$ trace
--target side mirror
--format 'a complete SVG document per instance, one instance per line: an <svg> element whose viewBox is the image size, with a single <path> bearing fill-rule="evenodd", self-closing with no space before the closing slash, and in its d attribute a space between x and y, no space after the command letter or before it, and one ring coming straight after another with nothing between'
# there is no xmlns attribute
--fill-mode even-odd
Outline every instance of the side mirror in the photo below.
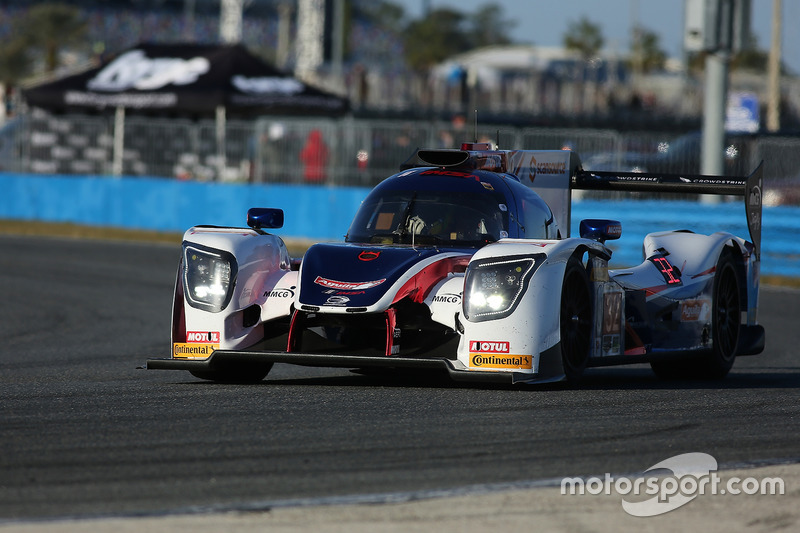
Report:
<svg viewBox="0 0 800 533"><path fill-rule="evenodd" d="M622 228L620 221L601 219L585 219L580 222L579 231L582 238L594 240L603 243L607 240L613 240L621 238Z"/></svg>
<svg viewBox="0 0 800 533"><path fill-rule="evenodd" d="M284 213L282 209L272 208L250 208L247 213L247 225L254 229L259 229L263 228L274 229L283 227L284 221Z"/></svg>

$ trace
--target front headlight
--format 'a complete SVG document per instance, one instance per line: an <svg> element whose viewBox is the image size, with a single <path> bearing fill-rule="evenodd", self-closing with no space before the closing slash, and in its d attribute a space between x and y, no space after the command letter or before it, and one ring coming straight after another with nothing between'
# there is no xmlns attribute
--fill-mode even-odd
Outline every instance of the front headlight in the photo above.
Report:
<svg viewBox="0 0 800 533"><path fill-rule="evenodd" d="M513 312L525 291L533 273L544 258L544 253L531 256L517 256L501 258L492 258L475 261L469 264L465 275L464 312L465 318L473 322L477 322L507 317Z"/></svg>
<svg viewBox="0 0 800 533"><path fill-rule="evenodd" d="M211 249L202 249L196 245L184 245L184 286L186 299L192 307L212 312L220 312L227 306L231 297L237 270L236 261L230 253Z"/></svg>

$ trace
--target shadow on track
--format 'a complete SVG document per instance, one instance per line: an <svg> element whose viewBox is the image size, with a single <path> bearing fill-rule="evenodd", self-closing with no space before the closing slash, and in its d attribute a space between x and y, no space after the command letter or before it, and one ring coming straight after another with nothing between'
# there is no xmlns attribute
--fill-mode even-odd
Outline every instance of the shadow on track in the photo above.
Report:
<svg viewBox="0 0 800 533"><path fill-rule="evenodd" d="M365 374L354 372L350 375L267 377L264 381L250 385L229 385L197 380L174 382L175 384L242 387L263 386L348 387L380 387L403 388L501 390L533 392L540 391L587 390L605 391L616 390L721 390L744 389L800 389L800 367L774 367L748 368L732 372L725 378L716 380L702 379L680 379L666 380L657 378L648 367L638 365L634 367L599 368L588 369L576 387L564 382L534 385L459 382L451 380L446 373L393 370L376 371Z"/></svg>

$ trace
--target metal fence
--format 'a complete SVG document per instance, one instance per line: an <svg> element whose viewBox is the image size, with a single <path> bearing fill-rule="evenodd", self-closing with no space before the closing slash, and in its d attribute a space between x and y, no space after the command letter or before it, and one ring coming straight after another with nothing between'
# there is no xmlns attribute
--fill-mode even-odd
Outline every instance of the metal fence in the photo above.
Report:
<svg viewBox="0 0 800 533"><path fill-rule="evenodd" d="M650 132L629 133L611 130L477 126L460 121L379 121L348 118L335 119L272 117L246 121L229 121L222 126L213 120L168 119L130 116L125 119L122 139L117 138L122 174L205 181L267 183L300 183L348 186L372 186L390 174L419 147L457 148L463 141L489 141L505 149L572 149L580 155L585 167L600 170L631 170L700 173L700 135L696 132L684 134ZM15 118L0 129L0 170L44 174L114 175L115 117L103 115L55 115L33 113ZM725 174L746 175L763 159L767 182L800 177L800 137L743 135L727 137L725 152Z"/></svg>

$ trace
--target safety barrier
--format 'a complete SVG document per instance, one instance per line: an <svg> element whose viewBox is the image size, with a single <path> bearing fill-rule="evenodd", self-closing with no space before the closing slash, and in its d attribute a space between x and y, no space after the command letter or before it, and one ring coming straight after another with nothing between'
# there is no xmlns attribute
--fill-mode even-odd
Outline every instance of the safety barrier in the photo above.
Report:
<svg viewBox="0 0 800 533"><path fill-rule="evenodd" d="M700 173L701 132L678 133L604 130L581 128L533 128L510 125L481 125L476 129L462 122L385 120L264 117L252 121L229 120L223 125L212 120L165 119L132 115L120 123L118 138L114 116L54 115L38 112L15 118L0 129L0 167L1 171L51 175L96 175L154 176L188 181L370 187L398 170L398 165L412 155L415 148L458 148L463 141L496 142L502 149L571 149L578 154L586 170L605 170ZM723 174L745 176L764 160L764 178L769 183L797 178L800 165L800 136L733 134L726 136Z"/></svg>
<svg viewBox="0 0 800 533"><path fill-rule="evenodd" d="M259 185L183 182L171 179L92 176L77 176L0 173L0 219L29 220L176 232L201 224L244 227L247 208L256 206L282 208L285 213L285 227L273 232L286 238L303 238L315 240L341 240L346 233L352 217L369 188L275 184ZM614 252L612 265L627 266L641 262L641 240L649 232L673 229L686 229L704 233L724 231L748 238L744 209L740 199L734 202L704 203L681 201L627 201L586 199L573 203L572 228L583 218L612 218L622 221L623 238L608 243ZM764 207L762 273L796 277L800 277L800 250L794 238L800 228L800 207Z"/></svg>

